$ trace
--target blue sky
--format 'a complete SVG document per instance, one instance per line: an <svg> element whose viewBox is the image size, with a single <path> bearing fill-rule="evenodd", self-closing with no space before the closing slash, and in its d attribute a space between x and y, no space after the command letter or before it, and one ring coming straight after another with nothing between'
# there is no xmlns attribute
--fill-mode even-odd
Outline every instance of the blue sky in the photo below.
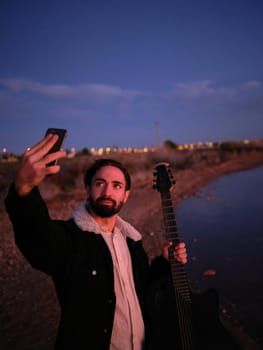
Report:
<svg viewBox="0 0 263 350"><path fill-rule="evenodd" d="M3 0L0 4L0 121L0 148L7 147L10 152L20 153L40 140L48 127L60 127L68 130L65 148L103 147L108 146L131 147L153 146L168 139L180 144L203 141L218 141L263 138L263 0L187 0L183 1L171 0L71 0Z"/></svg>

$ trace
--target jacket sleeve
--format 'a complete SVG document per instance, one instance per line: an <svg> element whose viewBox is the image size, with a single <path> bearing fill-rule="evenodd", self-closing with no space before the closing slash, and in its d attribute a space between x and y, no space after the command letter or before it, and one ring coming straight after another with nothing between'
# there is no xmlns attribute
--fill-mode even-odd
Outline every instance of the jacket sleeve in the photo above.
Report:
<svg viewBox="0 0 263 350"><path fill-rule="evenodd" d="M47 207L39 192L38 188L34 188L27 196L22 197L18 196L14 188L14 184L12 184L5 200L5 204L7 212L12 223L15 237L15 242L18 247L27 260L33 267L38 269L51 275L61 274L61 269L64 269L67 258L71 248L71 241L69 233L65 230L63 225L59 221L51 220Z"/></svg>

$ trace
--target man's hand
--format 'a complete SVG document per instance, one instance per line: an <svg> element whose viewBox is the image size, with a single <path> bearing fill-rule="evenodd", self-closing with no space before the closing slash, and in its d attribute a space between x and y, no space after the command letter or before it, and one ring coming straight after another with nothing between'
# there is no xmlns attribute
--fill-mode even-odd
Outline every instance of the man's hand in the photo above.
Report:
<svg viewBox="0 0 263 350"><path fill-rule="evenodd" d="M174 252L174 258L179 262L183 264L186 264L187 262L187 254L186 247L184 242L181 242L175 247ZM168 260L169 260L168 249L172 246L172 242L166 242L163 247L163 256Z"/></svg>
<svg viewBox="0 0 263 350"><path fill-rule="evenodd" d="M66 151L60 151L48 154L48 152L56 142L59 136L54 134L50 134L45 137L38 143L30 149L24 153L19 169L14 182L15 188L18 195L23 196L27 195L35 186L38 186L41 181L48 175L57 173L60 169L60 165L49 166L45 166L49 163L55 160L57 160L66 156Z"/></svg>

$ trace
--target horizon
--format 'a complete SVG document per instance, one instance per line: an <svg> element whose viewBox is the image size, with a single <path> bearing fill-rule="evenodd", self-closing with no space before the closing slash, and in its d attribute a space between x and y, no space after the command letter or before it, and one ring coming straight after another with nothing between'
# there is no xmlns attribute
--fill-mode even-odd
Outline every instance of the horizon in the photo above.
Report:
<svg viewBox="0 0 263 350"><path fill-rule="evenodd" d="M171 142L176 146L178 151L187 150L210 149L219 146L223 144L243 144L245 148L250 145L257 145L257 147L259 143L262 148L263 146L263 137L261 138L251 139L235 140L213 141L209 141L193 143L188 143L178 144L171 140L165 140L158 145L139 147L119 147L116 145L112 147L110 146L100 147L89 147L85 146L80 149L75 148L74 146L70 148L66 147L61 147L66 151L68 155L72 154L72 157L87 150L90 154L95 155L99 155L115 153L144 153L153 152L160 148L164 147L166 142ZM23 153L17 153L11 152L5 147L3 147L0 156L4 157L7 156L12 156L19 157L23 156ZM27 148L30 149L30 147Z"/></svg>

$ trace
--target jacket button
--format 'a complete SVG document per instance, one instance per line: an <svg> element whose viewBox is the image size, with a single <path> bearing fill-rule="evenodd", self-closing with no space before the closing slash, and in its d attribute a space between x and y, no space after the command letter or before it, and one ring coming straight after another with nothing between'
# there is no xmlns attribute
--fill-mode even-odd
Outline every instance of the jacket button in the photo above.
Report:
<svg viewBox="0 0 263 350"><path fill-rule="evenodd" d="M105 327L103 331L105 333L107 333L107 329Z"/></svg>

